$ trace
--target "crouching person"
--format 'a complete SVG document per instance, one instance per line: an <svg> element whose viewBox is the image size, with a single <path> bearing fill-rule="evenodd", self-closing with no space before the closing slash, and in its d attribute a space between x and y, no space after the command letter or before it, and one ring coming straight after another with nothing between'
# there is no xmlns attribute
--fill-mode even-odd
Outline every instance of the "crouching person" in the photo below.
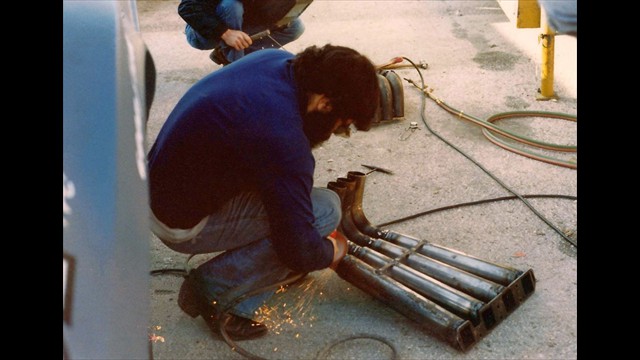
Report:
<svg viewBox="0 0 640 360"><path fill-rule="evenodd" d="M378 104L379 88L375 67L367 57L350 48L328 44L322 47L312 46L295 55L283 50L269 49L253 53L204 77L187 91L169 115L148 154L149 181L152 231L169 249L186 254L221 253L191 271L180 288L178 305L192 317L201 316L213 332L218 333L222 321L226 333L235 341L266 335L268 328L253 319L259 307L274 294L275 289L250 296L236 304L220 317L219 305L239 288L254 289L279 282L293 274L310 272L336 266L347 252L346 239L335 231L341 220L340 198L332 190L313 186L315 162L312 150L334 134L344 134L352 124L359 129L368 129Z"/></svg>

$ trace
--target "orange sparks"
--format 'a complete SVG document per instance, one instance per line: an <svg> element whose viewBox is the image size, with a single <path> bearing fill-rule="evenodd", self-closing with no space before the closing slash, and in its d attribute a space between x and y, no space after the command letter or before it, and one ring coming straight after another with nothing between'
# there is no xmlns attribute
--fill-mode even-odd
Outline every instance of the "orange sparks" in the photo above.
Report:
<svg viewBox="0 0 640 360"><path fill-rule="evenodd" d="M165 341L164 337L154 334L150 334L149 336L149 340L153 342L157 342L159 341L164 343Z"/></svg>

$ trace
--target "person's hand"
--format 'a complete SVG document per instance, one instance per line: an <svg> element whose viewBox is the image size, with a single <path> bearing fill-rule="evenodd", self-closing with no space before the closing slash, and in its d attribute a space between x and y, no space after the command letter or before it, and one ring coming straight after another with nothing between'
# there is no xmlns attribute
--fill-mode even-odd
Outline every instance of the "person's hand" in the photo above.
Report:
<svg viewBox="0 0 640 360"><path fill-rule="evenodd" d="M347 254L348 246L346 237L341 233L336 230L326 238L331 241L334 247L334 254L332 263L329 267L335 271L339 263L344 257Z"/></svg>
<svg viewBox="0 0 640 360"><path fill-rule="evenodd" d="M229 29L222 34L221 39L229 46L237 50L242 50L248 47L252 44L252 40L250 36L246 33L239 30L235 30Z"/></svg>

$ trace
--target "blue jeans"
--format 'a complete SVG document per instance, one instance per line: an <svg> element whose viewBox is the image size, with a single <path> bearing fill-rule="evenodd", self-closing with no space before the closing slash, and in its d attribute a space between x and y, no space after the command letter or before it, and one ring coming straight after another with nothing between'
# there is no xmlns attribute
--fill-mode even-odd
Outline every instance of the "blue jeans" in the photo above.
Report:
<svg viewBox="0 0 640 360"><path fill-rule="evenodd" d="M195 278L202 282L207 292L206 296L209 301L221 301L222 295L242 285L252 289L276 283L285 279L293 272L279 260L272 245L270 237L271 230L265 208L258 196L253 193L243 193L232 199L218 211L210 216L205 228L192 240L178 244L164 243L173 250L189 254L199 254L225 251L194 269L197 274ZM314 226L322 237L326 237L338 227L342 216L340 199L336 193L326 188L313 188L311 195L315 220ZM247 298L236 305L228 312L251 319L259 307L274 294L276 289L272 289ZM225 298L232 300L227 294Z"/></svg>
<svg viewBox="0 0 640 360"><path fill-rule="evenodd" d="M195 31L190 25L186 25L185 32L188 43L193 47L202 50L208 50L220 46L224 55L228 61L232 62L252 52L266 48L278 48L299 38L304 31L304 25L300 19L296 18L286 26L272 32L269 37L265 37L255 41L247 48L243 50L236 50L228 46L222 39L209 39L204 37ZM266 30L266 26L254 26L243 28L243 21L244 9L241 1L237 0L222 0L216 9L216 16L226 23L228 28L236 30L241 30L250 35Z"/></svg>
<svg viewBox="0 0 640 360"><path fill-rule="evenodd" d="M539 5L545 10L548 23L558 34L568 34L577 37L577 0L566 0L562 1L554 0L538 0Z"/></svg>

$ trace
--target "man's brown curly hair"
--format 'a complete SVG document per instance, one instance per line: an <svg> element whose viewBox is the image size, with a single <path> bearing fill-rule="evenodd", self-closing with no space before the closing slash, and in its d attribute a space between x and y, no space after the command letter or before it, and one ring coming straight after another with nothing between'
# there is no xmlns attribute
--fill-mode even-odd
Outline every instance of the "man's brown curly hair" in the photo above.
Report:
<svg viewBox="0 0 640 360"><path fill-rule="evenodd" d="M379 84L375 67L368 58L351 48L328 44L321 47L311 46L296 55L293 61L294 76L305 100L308 93L325 94L331 101L334 113L338 119L353 119L356 129L365 130L369 129L379 102Z"/></svg>

